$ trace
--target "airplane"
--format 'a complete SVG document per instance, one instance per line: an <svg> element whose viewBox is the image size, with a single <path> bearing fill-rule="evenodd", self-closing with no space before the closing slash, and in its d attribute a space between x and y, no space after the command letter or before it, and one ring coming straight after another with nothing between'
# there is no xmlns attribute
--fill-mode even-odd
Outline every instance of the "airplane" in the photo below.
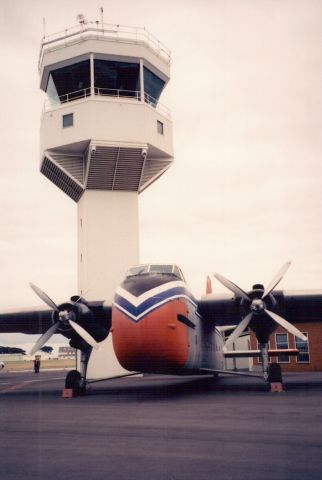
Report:
<svg viewBox="0 0 322 480"><path fill-rule="evenodd" d="M270 357L299 354L297 349L269 350L269 338L279 325L305 342L306 336L292 324L303 321L318 321L322 312L322 291L305 291L291 292L275 290L290 266L288 261L278 272L267 286L256 283L248 293L221 275L213 274L215 278L231 292L213 294L211 278L207 278L207 293L198 300L193 296L179 267L173 264L143 264L129 268L124 280L116 290L112 305L102 301L88 301L77 295L71 297L70 301L58 305L44 292L34 284L29 285L49 309L44 307L0 312L0 333L17 332L29 334L42 334L32 349L30 355L42 348L53 334L58 333L69 339L71 346L79 350L81 359L79 370L72 370L67 374L65 388L84 393L89 382L86 376L88 362L93 348L98 349L100 343L111 333L115 354L121 366L129 372L123 376L141 373L184 375L214 375L222 374L259 376L258 374L232 371L225 368L225 358L261 357L262 371L261 377L267 382L282 381L279 364L269 362ZM250 330L255 333L260 349L239 351L230 349L239 337Z"/></svg>

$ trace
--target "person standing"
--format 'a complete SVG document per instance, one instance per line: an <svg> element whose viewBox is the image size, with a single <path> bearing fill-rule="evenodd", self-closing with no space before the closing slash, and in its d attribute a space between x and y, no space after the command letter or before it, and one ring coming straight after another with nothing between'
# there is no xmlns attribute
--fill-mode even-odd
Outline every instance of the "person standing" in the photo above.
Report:
<svg viewBox="0 0 322 480"><path fill-rule="evenodd" d="M34 373L39 373L40 369L40 357L38 356L36 356L34 360Z"/></svg>

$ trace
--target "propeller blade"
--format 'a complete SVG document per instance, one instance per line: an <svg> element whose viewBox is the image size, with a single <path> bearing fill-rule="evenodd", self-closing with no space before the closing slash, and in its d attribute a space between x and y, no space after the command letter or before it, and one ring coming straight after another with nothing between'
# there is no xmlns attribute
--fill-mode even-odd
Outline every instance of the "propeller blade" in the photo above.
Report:
<svg viewBox="0 0 322 480"><path fill-rule="evenodd" d="M241 297L246 300L250 302L250 299L246 292L245 292L239 287L229 280L222 276L216 273L215 272L214 276L218 281L231 291L237 296L235 297Z"/></svg>
<svg viewBox="0 0 322 480"><path fill-rule="evenodd" d="M57 311L58 313L59 310L57 306L49 296L38 287L32 283L29 283L30 286L33 290L41 299L45 303L55 311Z"/></svg>
<svg viewBox="0 0 322 480"><path fill-rule="evenodd" d="M75 322L71 320L69 320L69 323L79 336L91 346L97 350L99 349L99 345L91 335L82 327Z"/></svg>
<svg viewBox="0 0 322 480"><path fill-rule="evenodd" d="M251 311L238 325L231 334L225 343L224 348L227 349L234 343L241 334L247 327L250 322L253 315Z"/></svg>
<svg viewBox="0 0 322 480"><path fill-rule="evenodd" d="M288 261L282 267L274 277L265 289L264 293L262 297L263 298L265 298L277 285L282 279L289 268L292 262Z"/></svg>
<svg viewBox="0 0 322 480"><path fill-rule="evenodd" d="M35 351L36 352L45 345L48 340L55 332L59 324L59 322L57 322L51 326L38 340L32 348L29 353L30 356L34 355Z"/></svg>
<svg viewBox="0 0 322 480"><path fill-rule="evenodd" d="M265 309L266 314L268 315L275 321L285 329L297 337L304 341L307 341L307 337L301 332L293 325L275 313Z"/></svg>

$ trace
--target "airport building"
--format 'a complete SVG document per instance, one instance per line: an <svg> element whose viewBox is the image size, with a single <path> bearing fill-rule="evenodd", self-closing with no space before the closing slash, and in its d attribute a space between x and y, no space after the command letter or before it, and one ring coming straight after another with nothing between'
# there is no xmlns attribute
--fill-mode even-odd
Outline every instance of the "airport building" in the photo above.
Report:
<svg viewBox="0 0 322 480"><path fill-rule="evenodd" d="M269 349L291 349L295 348L299 350L300 354L297 356L289 356L271 357L271 362L281 363L282 371L289 372L322 371L322 347L321 324L317 322L315 322L296 324L296 327L307 337L308 341L304 342L280 327L270 336ZM250 349L257 349L258 345L254 333L250 333ZM260 363L259 359L255 358L253 360L253 369L256 369L260 367Z"/></svg>
<svg viewBox="0 0 322 480"><path fill-rule="evenodd" d="M78 294L88 301L102 299L109 303L113 300L115 289L124 279L128 266L139 264L139 230L138 201L139 195L164 173L173 162L172 122L170 112L159 100L170 78L171 55L169 50L145 28L116 25L87 21L83 15L77 15L78 24L55 34L43 37L39 59L40 87L47 95L41 119L40 142L40 171L77 205L78 245ZM100 350L91 353L87 375L91 378L105 377L106 355L112 356L111 335L101 345Z"/></svg>
<svg viewBox="0 0 322 480"><path fill-rule="evenodd" d="M44 38L42 42L39 61L40 87L47 96L41 120L41 148L40 171L77 204L78 218L78 292L88 300L102 298L108 301L112 300L116 286L121 283L129 266L139 264L138 196L168 169L173 160L171 112L160 102L160 97L170 78L170 51L145 28L127 27L86 21L83 15L78 15L78 25Z"/></svg>
<svg viewBox="0 0 322 480"><path fill-rule="evenodd" d="M76 357L76 349L72 347L68 346L60 346L58 352L58 358L61 359L75 359Z"/></svg>

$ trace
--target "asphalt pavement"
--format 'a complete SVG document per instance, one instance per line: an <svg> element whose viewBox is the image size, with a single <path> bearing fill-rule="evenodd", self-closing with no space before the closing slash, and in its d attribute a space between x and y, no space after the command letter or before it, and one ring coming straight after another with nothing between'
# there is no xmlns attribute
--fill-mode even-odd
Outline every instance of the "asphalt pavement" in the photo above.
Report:
<svg viewBox="0 0 322 480"><path fill-rule="evenodd" d="M85 397L66 399L61 398L65 372L42 372L37 375L31 372L11 373L1 371L0 376L1 446L0 451L0 479L11 480L75 480L128 480L191 480L219 479L224 480L304 480L322 480L322 372L309 374L289 374L284 376L286 391L282 393L269 393L264 383L253 378L223 377L216 382L211 378L173 377L158 376L134 377L93 384Z"/></svg>

